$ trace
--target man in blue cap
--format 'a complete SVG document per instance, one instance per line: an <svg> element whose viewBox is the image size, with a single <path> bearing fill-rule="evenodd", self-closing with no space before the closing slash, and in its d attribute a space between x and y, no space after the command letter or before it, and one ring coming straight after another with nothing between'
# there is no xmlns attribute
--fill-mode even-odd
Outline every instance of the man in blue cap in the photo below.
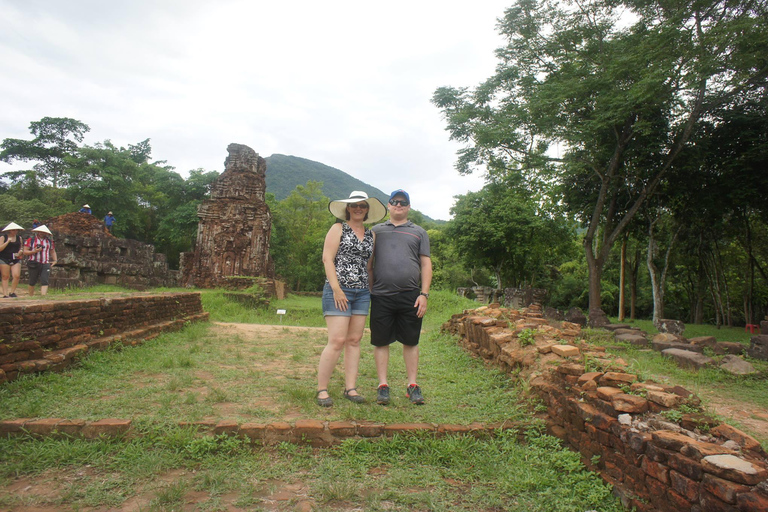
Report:
<svg viewBox="0 0 768 512"><path fill-rule="evenodd" d="M370 316L371 342L374 346L374 354L379 382L376 402L385 406L391 401L387 376L389 357L389 346L396 341L402 342L407 378L406 395L412 403L420 405L425 402L417 380L419 353L418 346L423 317L426 312L432 276L429 237L424 229L408 220L410 208L410 197L406 191L400 189L391 192L388 209L390 216L389 220L372 228L376 236L372 265L371 312Z"/></svg>

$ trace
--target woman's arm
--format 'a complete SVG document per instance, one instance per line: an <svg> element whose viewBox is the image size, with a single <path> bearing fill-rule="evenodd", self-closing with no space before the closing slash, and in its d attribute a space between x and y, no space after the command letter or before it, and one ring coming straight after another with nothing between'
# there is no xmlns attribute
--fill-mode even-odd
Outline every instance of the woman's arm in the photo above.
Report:
<svg viewBox="0 0 768 512"><path fill-rule="evenodd" d="M335 265L335 259L339 248L342 231L342 225L336 222L329 230L326 236L324 244L322 259L327 279L333 291L335 306L342 311L346 311L348 305L348 301L338 282Z"/></svg>

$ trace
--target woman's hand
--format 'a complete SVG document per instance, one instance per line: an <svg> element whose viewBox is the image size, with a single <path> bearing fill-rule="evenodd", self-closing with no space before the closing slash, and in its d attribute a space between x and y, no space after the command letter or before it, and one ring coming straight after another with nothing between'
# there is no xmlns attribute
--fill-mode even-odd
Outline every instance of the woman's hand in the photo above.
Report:
<svg viewBox="0 0 768 512"><path fill-rule="evenodd" d="M348 307L348 300L344 292L340 289L336 290L334 289L333 291L335 307L341 311L346 311Z"/></svg>

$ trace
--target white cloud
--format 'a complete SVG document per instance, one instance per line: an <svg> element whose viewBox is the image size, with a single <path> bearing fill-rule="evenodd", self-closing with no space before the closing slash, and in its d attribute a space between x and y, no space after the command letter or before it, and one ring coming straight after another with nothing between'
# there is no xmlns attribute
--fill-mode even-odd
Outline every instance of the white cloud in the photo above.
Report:
<svg viewBox="0 0 768 512"><path fill-rule="evenodd" d="M28 124L45 116L73 117L91 126L87 144L110 139L119 146L151 138L154 158L167 161L183 174L192 169L222 170L228 143L236 142L248 145L265 157L277 152L312 159L340 169L384 191L402 187L412 191L414 207L434 218L447 219L455 195L482 187L481 176L462 177L453 169L458 145L448 140L439 112L430 102L433 91L440 86L474 86L492 74L496 63L493 51L503 43L494 26L509 3L497 0L476 2L436 1L374 3L344 0L327 2L231 0L212 2L197 0L144 0L119 3L85 0L0 0L4 28L0 33L0 59L4 64L4 79L0 84L0 137L28 138Z"/></svg>

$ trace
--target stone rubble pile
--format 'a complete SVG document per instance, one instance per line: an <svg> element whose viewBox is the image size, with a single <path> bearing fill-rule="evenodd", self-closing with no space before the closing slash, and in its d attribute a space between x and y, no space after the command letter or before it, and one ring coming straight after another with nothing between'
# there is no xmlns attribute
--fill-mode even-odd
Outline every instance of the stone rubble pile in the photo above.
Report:
<svg viewBox="0 0 768 512"><path fill-rule="evenodd" d="M683 387L639 380L637 376L626 372L626 363L620 358L607 354L604 348L581 342L581 326L568 322L548 323L537 305L518 311L492 305L456 314L443 326L443 330L460 336L460 344L473 353L517 376L528 380L532 390L547 404L547 430L582 455L582 462L612 485L625 506L641 511L722 510L768 510L768 457L757 440L735 428L700 413L692 413L700 404L699 398ZM619 336L646 337L625 324L611 328ZM671 421L665 418L679 416L679 421Z"/></svg>

